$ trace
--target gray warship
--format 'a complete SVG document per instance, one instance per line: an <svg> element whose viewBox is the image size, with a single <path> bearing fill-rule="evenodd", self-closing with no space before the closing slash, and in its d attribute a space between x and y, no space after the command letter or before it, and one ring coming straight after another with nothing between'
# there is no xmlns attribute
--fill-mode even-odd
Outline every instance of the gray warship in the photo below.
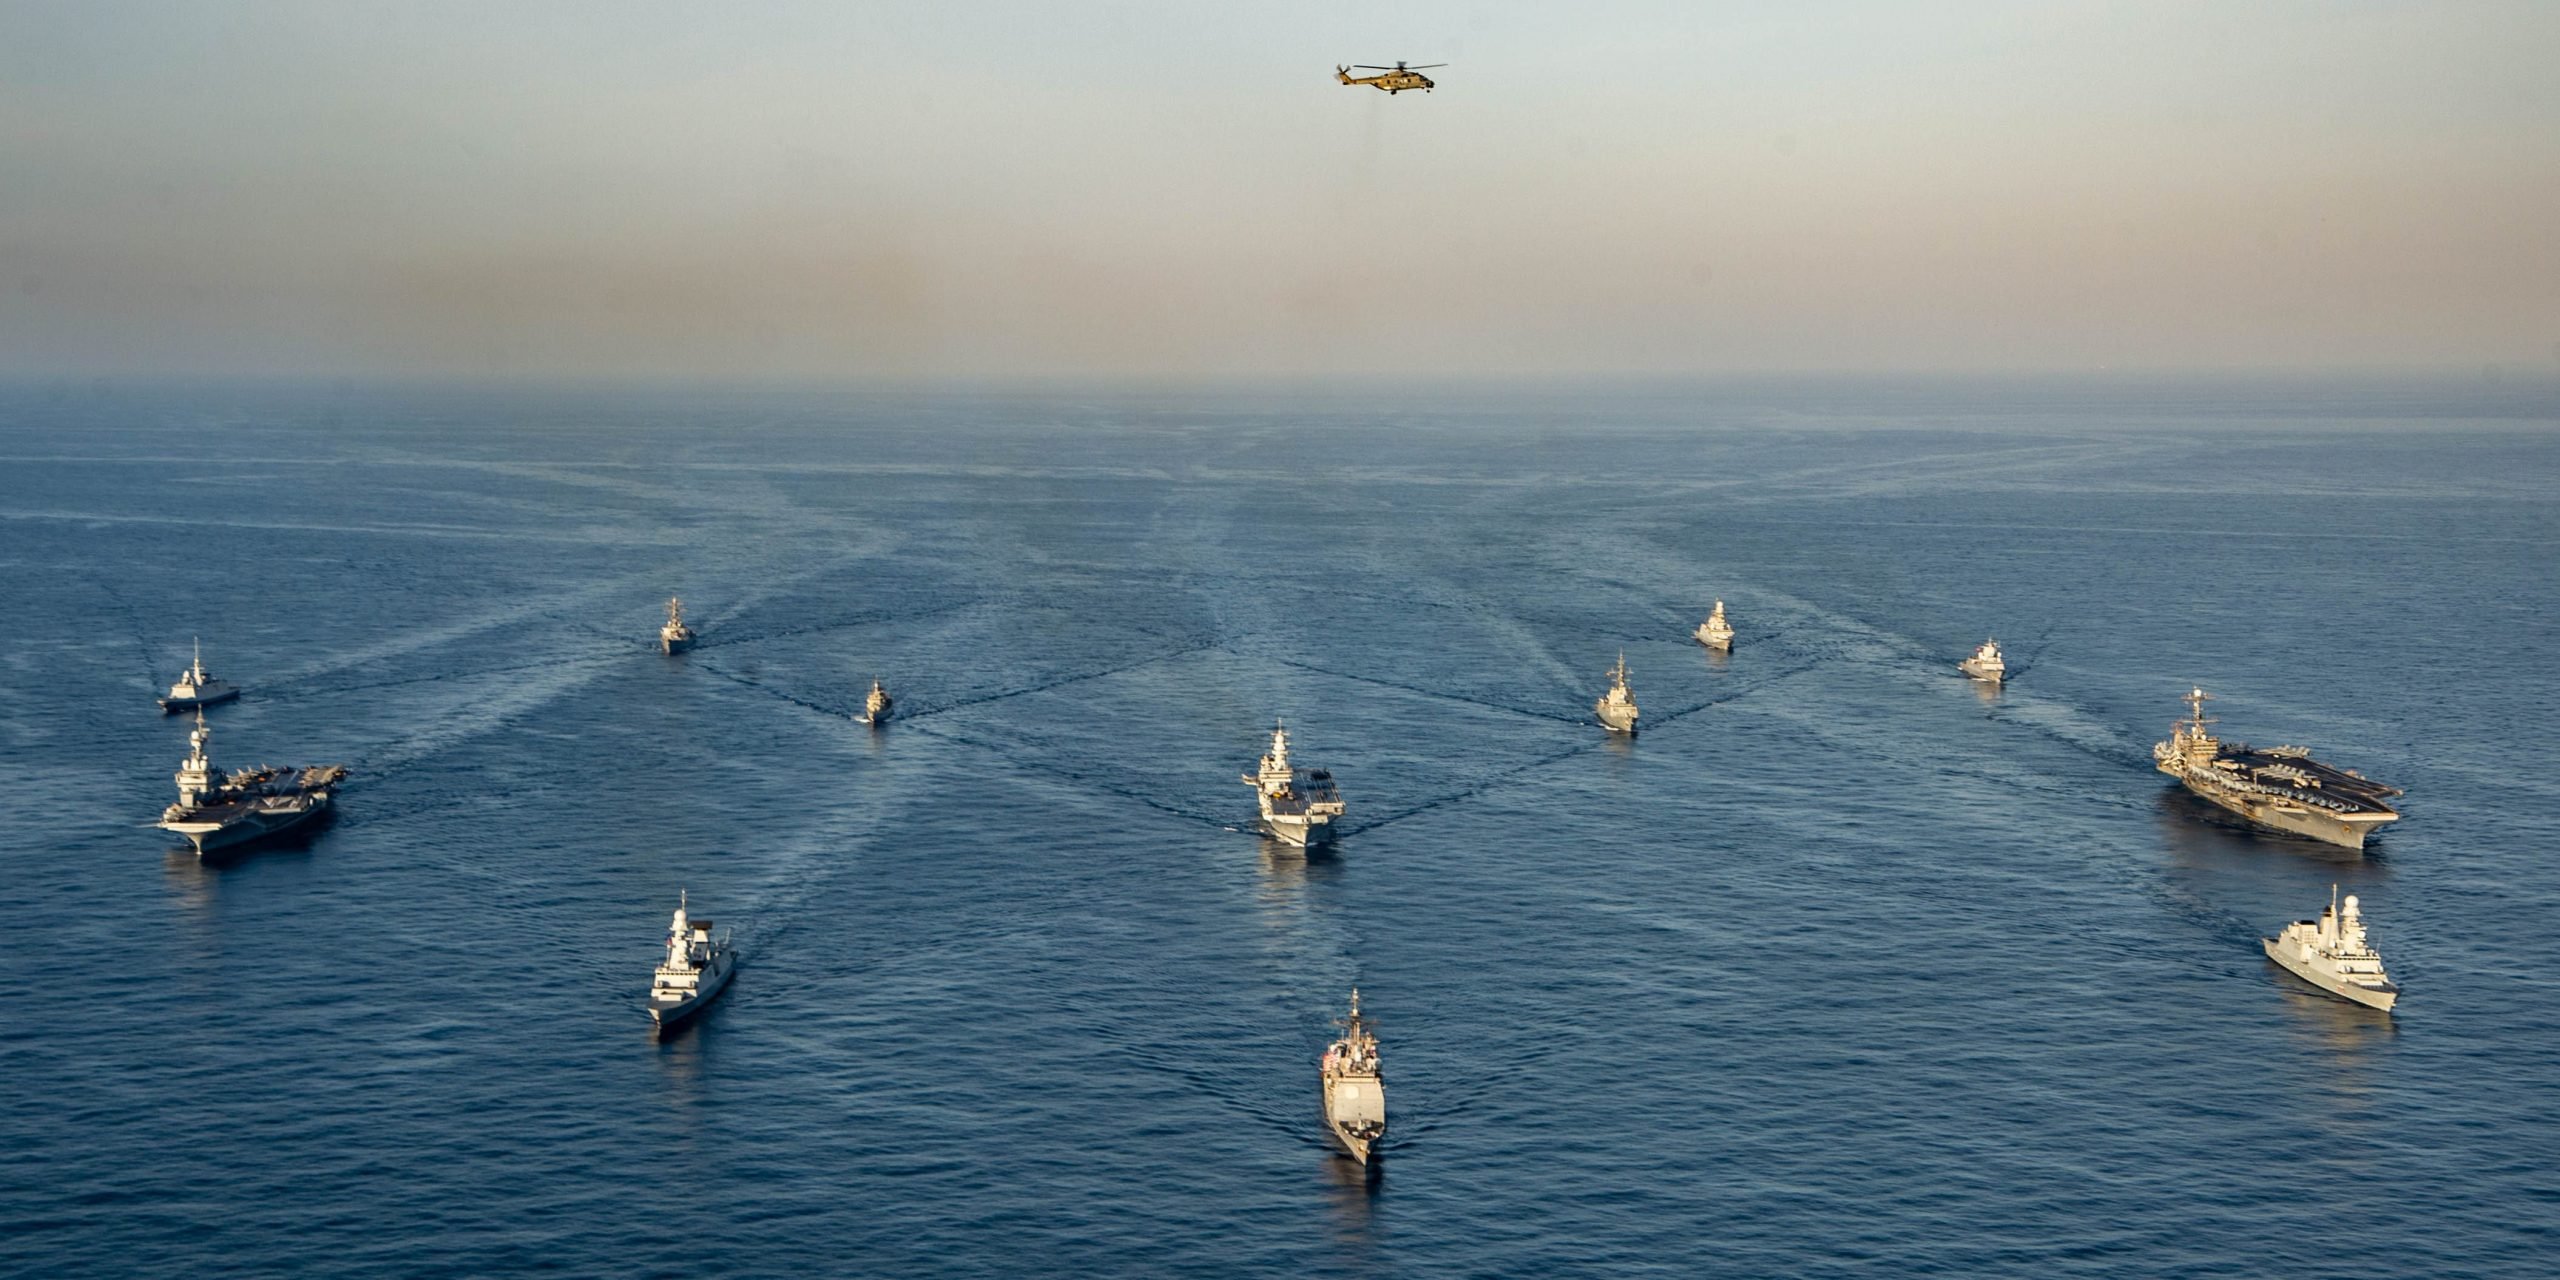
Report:
<svg viewBox="0 0 2560 1280"><path fill-rule="evenodd" d="M1628 673L1623 652L1616 665L1610 672L1611 688L1594 703L1595 715L1608 731L1633 736L1637 731L1636 723L1640 712L1628 685Z"/></svg>
<svg viewBox="0 0 2560 1280"><path fill-rule="evenodd" d="M726 988L735 967L735 950L727 938L712 939L712 920L689 917L689 895L680 889L680 903L672 918L663 962L656 968L646 1008L663 1036L701 1011Z"/></svg>
<svg viewBox="0 0 2560 1280"><path fill-rule="evenodd" d="M1717 599L1714 603L1712 612L1693 634L1695 639L1712 650L1719 652L1730 652L1735 633L1726 618L1724 601Z"/></svg>
<svg viewBox="0 0 2560 1280"><path fill-rule="evenodd" d="M876 677L865 700L864 710L857 718L858 723L870 726L879 726L892 716L894 701Z"/></svg>
<svg viewBox="0 0 2560 1280"><path fill-rule="evenodd" d="M1335 834L1331 822L1346 811L1337 786L1328 770L1295 768L1289 758L1286 727L1275 725L1269 750L1261 759L1258 772L1242 775L1242 781L1256 788L1262 830L1287 844L1303 847L1329 843Z"/></svg>
<svg viewBox="0 0 2560 1280"><path fill-rule="evenodd" d="M1338 1023L1345 1033L1328 1047L1320 1063L1323 1112L1330 1131L1356 1162L1367 1165L1388 1124L1377 1042L1362 1016L1358 989L1352 991L1348 1015Z"/></svg>
<svg viewBox="0 0 2560 1280"><path fill-rule="evenodd" d="M671 597L667 604L667 620L661 629L660 638L663 653L669 656L683 652L693 646L697 634L685 623L681 598Z"/></svg>
<svg viewBox="0 0 2560 1280"><path fill-rule="evenodd" d="M168 695L157 701L166 714L173 714L220 704L238 698L241 692L239 688L210 674L202 663L200 639L195 644L194 660L172 685Z"/></svg>
<svg viewBox="0 0 2560 1280"><path fill-rule="evenodd" d="M2202 715L2202 703L2212 697L2197 687L2188 697L2192 716L2176 723L2170 738L2155 745L2153 752L2158 770L2180 781L2194 794L2255 824L2359 850L2371 831L2400 817L2386 800L2403 792L2312 759L2306 747L2284 746L2260 749L2216 739L2208 727L2215 722Z"/></svg>
<svg viewBox="0 0 2560 1280"><path fill-rule="evenodd" d="M2333 901L2317 921L2303 920L2288 925L2277 938L2262 939L2262 948L2269 958L2308 982L2342 998L2387 1012L2394 1007L2400 989L2390 980L2379 955L2367 940L2356 895L2346 895L2341 906L2333 883Z"/></svg>
<svg viewBox="0 0 2560 1280"><path fill-rule="evenodd" d="M255 766L224 773L212 767L205 751L211 735L200 710L190 737L191 751L175 775L180 799L165 810L157 827L189 838L199 856L278 833L330 809L335 786L347 776L347 767L337 764L300 767Z"/></svg>

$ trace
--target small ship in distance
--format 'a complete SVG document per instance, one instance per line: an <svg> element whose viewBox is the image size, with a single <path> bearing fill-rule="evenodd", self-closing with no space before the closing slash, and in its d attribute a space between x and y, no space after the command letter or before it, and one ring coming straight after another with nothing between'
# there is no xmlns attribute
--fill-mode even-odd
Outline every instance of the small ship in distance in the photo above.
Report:
<svg viewBox="0 0 2560 1280"><path fill-rule="evenodd" d="M1634 736L1640 711L1628 686L1628 672L1623 651L1615 667L1610 670L1611 688L1594 703L1595 714L1604 727L1611 732Z"/></svg>
<svg viewBox="0 0 2560 1280"><path fill-rule="evenodd" d="M1296 768L1289 758L1286 728L1275 724L1268 752L1261 759L1257 772L1243 775L1241 781L1256 788L1261 827L1272 837L1290 845L1308 847L1330 842L1334 836L1332 821L1346 811L1337 785L1328 770Z"/></svg>
<svg viewBox="0 0 2560 1280"><path fill-rule="evenodd" d="M2359 850L2370 832L2400 816L2386 801L2403 792L2312 759L2307 748L2292 745L2258 749L2214 738L2201 704L2212 696L2196 687L2187 698L2192 716L2174 724L2172 736L2153 747L2156 767L2200 797L2255 824Z"/></svg>
<svg viewBox="0 0 2560 1280"><path fill-rule="evenodd" d="M875 678L865 700L864 710L858 717L858 723L868 726L878 726L884 724L891 716L894 702L881 681Z"/></svg>
<svg viewBox="0 0 2560 1280"><path fill-rule="evenodd" d="M1712 650L1729 653L1735 634L1726 617L1724 601L1717 599L1711 613L1694 632L1694 638Z"/></svg>
<svg viewBox="0 0 2560 1280"><path fill-rule="evenodd" d="M255 766L224 773L213 768L207 754L211 732L200 710L190 737L191 751L175 775L179 800L165 809L157 827L188 838L199 855L279 833L331 808L334 787L347 776L347 767L335 764L304 767Z"/></svg>
<svg viewBox="0 0 2560 1280"><path fill-rule="evenodd" d="M168 696L158 700L165 715L212 706L238 698L241 689L212 675L205 669L201 655L201 644L199 639L195 644L194 661L171 686Z"/></svg>
<svg viewBox="0 0 2560 1280"><path fill-rule="evenodd" d="M647 1008L661 1035L670 1032L699 1012L724 990L734 970L735 951L726 937L714 942L711 920L689 918L689 895L680 889L680 902L672 917L664 959L655 971Z"/></svg>
<svg viewBox="0 0 2560 1280"><path fill-rule="evenodd" d="M1352 991L1348 1015L1339 1023L1345 1033L1329 1046L1320 1063L1323 1110L1330 1131L1355 1161L1367 1166L1375 1146L1384 1136L1387 1118L1377 1041L1362 1016L1357 988Z"/></svg>
<svg viewBox="0 0 2560 1280"><path fill-rule="evenodd" d="M1993 684L2003 683L2006 671L2004 657L1995 639L1987 639L1972 655L1958 664L1961 671L1973 679Z"/></svg>
<svg viewBox="0 0 2560 1280"><path fill-rule="evenodd" d="M685 623L682 600L672 596L667 603L667 617L660 634L662 652L670 656L683 652L695 643L696 633Z"/></svg>

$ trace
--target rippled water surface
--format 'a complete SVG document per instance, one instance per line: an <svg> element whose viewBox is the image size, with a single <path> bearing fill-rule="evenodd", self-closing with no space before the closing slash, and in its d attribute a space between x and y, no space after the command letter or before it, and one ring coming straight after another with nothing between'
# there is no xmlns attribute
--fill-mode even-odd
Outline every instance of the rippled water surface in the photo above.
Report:
<svg viewBox="0 0 2560 1280"><path fill-rule="evenodd" d="M2550 1275L2560 1219L2560 727L2560 445L2550 387L1873 385L1567 394L641 395L298 389L23 389L0 395L0 724L11 979L0 1002L0 1271L26 1275L952 1274ZM2362 858L2228 826L2152 772L2147 752L2200 682L2234 738L2293 742L2407 788L2406 816ZM356 772L325 830L210 867L142 825L168 800L185 732L151 706L196 637L247 698L212 714L217 762L347 760ZM2360 895L2406 1000L2396 1020L2316 996L2263 959L2255 939L2325 903L2333 881ZM1330 1153L1316 1114L1315 1061L1352 985L1380 1020L1394 1127L1375 1177ZM658 1043L638 1005L678 888L740 940L740 978L699 1025ZM1338 852L1309 858L1250 835L1249 769L1275 716L1352 806ZM1606 739L1588 708L1622 650L1645 714L1640 740ZM2012 687L1979 692L1951 664L1988 634L2010 646ZM668 594L688 600L703 643L675 660L648 647ZM1729 659L1685 639L1718 596L1741 632ZM906 714L879 733L848 720L875 675Z"/></svg>

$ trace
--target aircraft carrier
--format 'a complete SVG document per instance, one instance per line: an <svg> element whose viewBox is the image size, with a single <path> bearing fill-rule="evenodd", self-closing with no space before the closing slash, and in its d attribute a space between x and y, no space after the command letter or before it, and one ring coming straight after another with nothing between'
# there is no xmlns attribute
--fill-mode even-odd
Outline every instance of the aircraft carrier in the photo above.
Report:
<svg viewBox="0 0 2560 1280"><path fill-rule="evenodd" d="M1256 788L1263 831L1291 846L1308 847L1329 843L1334 838L1333 820L1345 812L1339 789L1329 770L1294 767L1288 753L1288 738L1284 727L1274 726L1270 749L1261 759L1258 771L1240 776L1243 782Z"/></svg>
<svg viewBox="0 0 2560 1280"><path fill-rule="evenodd" d="M2155 766L2204 799L2258 825L2360 850L2371 831L2400 817L2387 801L2403 792L2311 758L2306 747L2286 746L2259 749L2214 738L2201 705L2211 697L2198 687L2188 697L2192 716L2176 723L2171 738L2154 745Z"/></svg>
<svg viewBox="0 0 2560 1280"><path fill-rule="evenodd" d="M190 737L191 751L175 776L180 798L166 809L157 827L187 837L200 855L281 832L327 810L333 802L333 788L348 775L347 767L337 764L302 767L253 766L224 773L212 767L205 751L211 735L200 711Z"/></svg>

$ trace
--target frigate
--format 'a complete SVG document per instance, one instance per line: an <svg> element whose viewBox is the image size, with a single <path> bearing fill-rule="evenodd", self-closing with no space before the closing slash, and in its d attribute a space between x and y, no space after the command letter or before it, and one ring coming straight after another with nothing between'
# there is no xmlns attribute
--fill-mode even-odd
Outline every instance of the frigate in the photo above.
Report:
<svg viewBox="0 0 2560 1280"><path fill-rule="evenodd" d="M327 810L333 802L334 787L347 776L347 767L338 764L296 767L253 766L225 773L212 767L207 754L211 732L199 710L190 737L191 751L175 775L179 799L165 810L157 827L189 838L199 856L281 832Z"/></svg>
<svg viewBox="0 0 2560 1280"><path fill-rule="evenodd" d="M894 701L880 680L875 679L865 700L864 710L857 718L860 724L875 726L885 723L892 714Z"/></svg>
<svg viewBox="0 0 2560 1280"><path fill-rule="evenodd" d="M1323 1112L1330 1131L1354 1159L1366 1166L1388 1125L1377 1042L1362 1014L1358 989L1352 990L1348 1015L1338 1023L1345 1033L1328 1047L1320 1063Z"/></svg>
<svg viewBox="0 0 2560 1280"><path fill-rule="evenodd" d="M2317 921L2305 920L2289 924L2277 938L2262 939L2262 948L2271 959L2308 982L2342 998L2388 1012L2394 1007L2400 989L2387 976L2381 958L2367 939L2356 895L2347 895L2341 904L2333 883L2333 901Z"/></svg>
<svg viewBox="0 0 2560 1280"><path fill-rule="evenodd" d="M2215 722L2202 715L2202 703L2212 697L2197 687L2188 697L2192 716L2174 724L2172 736L2152 749L2158 770L2181 781L2192 793L2255 824L2359 850L2371 831L2400 817L2387 801L2402 791L2312 759L2306 747L2283 746L2261 749L2216 739L2208 727Z"/></svg>
<svg viewBox="0 0 2560 1280"><path fill-rule="evenodd" d="M1640 712L1628 686L1628 674L1623 651L1615 667L1609 672L1611 687L1594 705L1595 714L1604 727L1612 732L1634 735L1637 731L1636 723Z"/></svg>
<svg viewBox="0 0 2560 1280"><path fill-rule="evenodd" d="M667 619L660 632L662 652L668 655L680 653L690 648L695 643L696 633L685 623L682 600L672 596L667 603Z"/></svg>
<svg viewBox="0 0 2560 1280"><path fill-rule="evenodd" d="M1726 619L1724 601L1715 600L1712 612L1700 625L1693 634L1695 639L1714 651L1725 652L1730 650L1735 632Z"/></svg>
<svg viewBox="0 0 2560 1280"><path fill-rule="evenodd" d="M210 674L202 663L200 639L195 644L194 660L172 685L168 695L157 701L167 715L219 704L238 698L241 691L237 687Z"/></svg>
<svg viewBox="0 0 2560 1280"><path fill-rule="evenodd" d="M1960 670L1973 679L1994 684L2004 682L2006 669L2002 652L1994 639L1987 639L1972 655L1958 664Z"/></svg>
<svg viewBox="0 0 2560 1280"><path fill-rule="evenodd" d="M1272 837L1302 848L1332 841L1335 832L1331 821L1346 811L1336 783L1328 770L1295 768L1289 758L1286 727L1275 725L1268 752L1261 758L1258 772L1242 775L1241 781L1256 788L1262 829Z"/></svg>
<svg viewBox="0 0 2560 1280"><path fill-rule="evenodd" d="M680 889L680 903L673 916L663 961L656 969L647 1004L648 1011L662 1034L676 1028L714 1000L730 981L736 956L728 938L712 939L712 920L689 917L689 895Z"/></svg>

